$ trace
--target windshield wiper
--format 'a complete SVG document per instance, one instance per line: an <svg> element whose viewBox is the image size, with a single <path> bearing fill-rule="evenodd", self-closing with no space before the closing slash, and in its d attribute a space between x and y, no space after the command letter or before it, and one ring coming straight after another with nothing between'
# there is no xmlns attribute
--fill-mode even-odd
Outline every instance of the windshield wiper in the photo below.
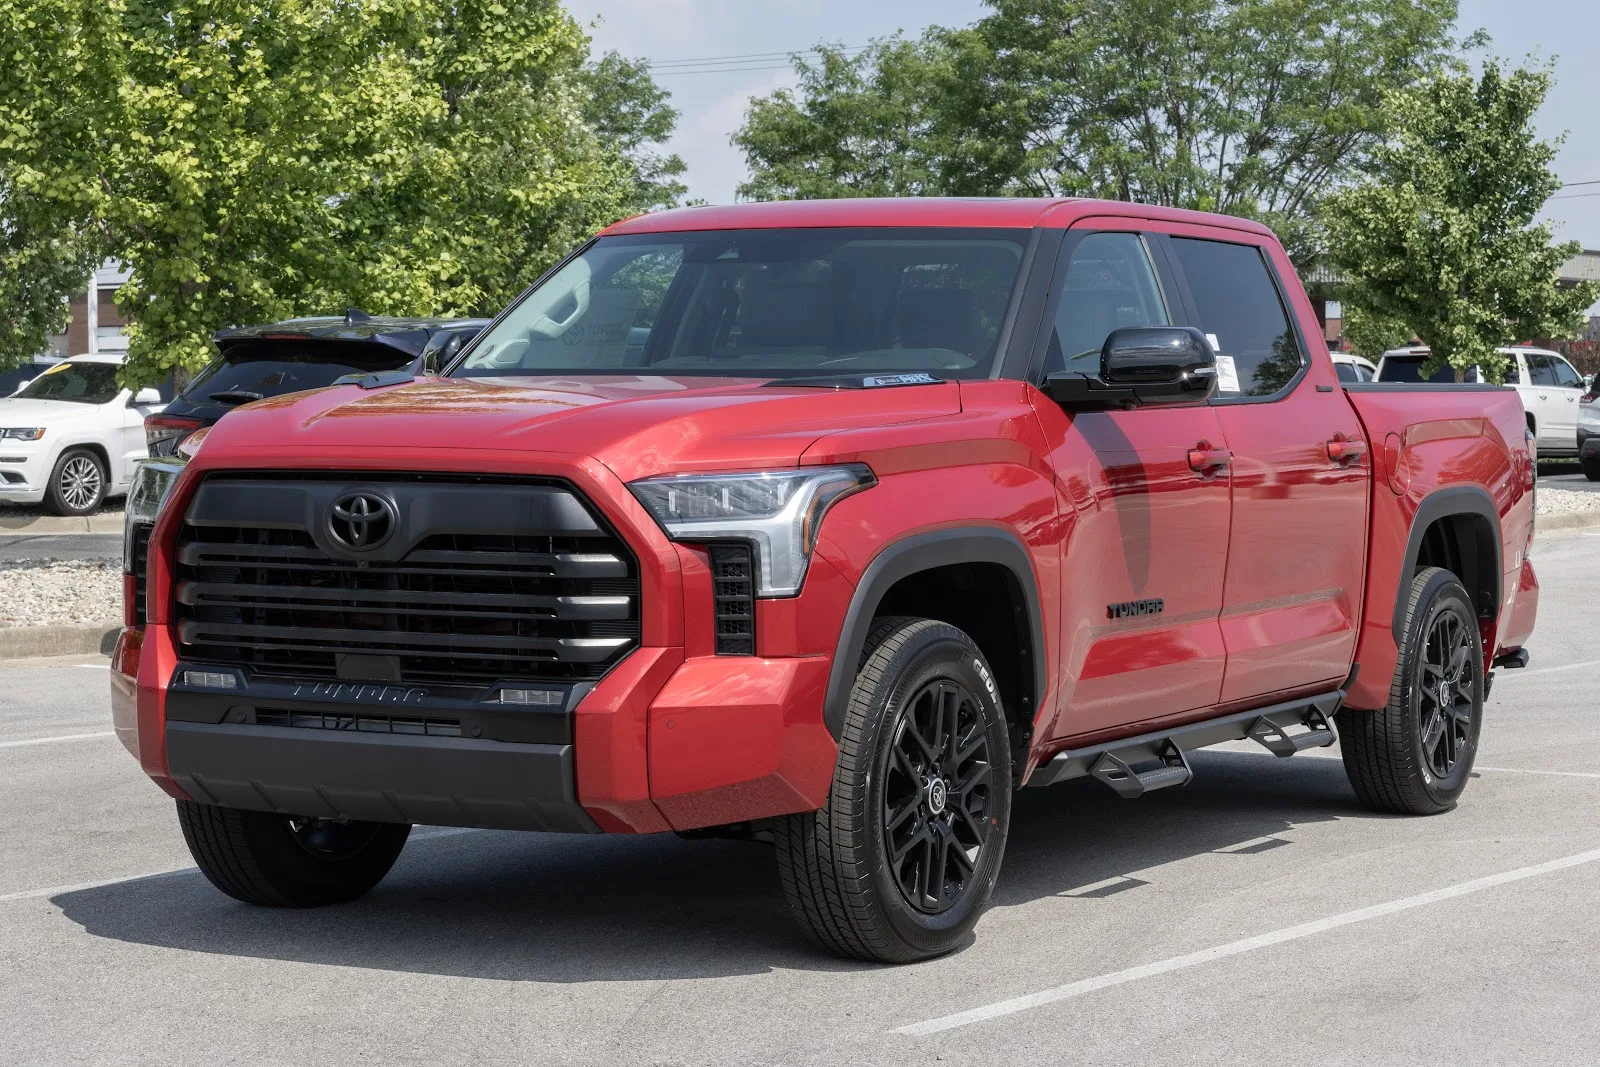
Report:
<svg viewBox="0 0 1600 1067"><path fill-rule="evenodd" d="M208 394L208 399L231 405L240 405L263 399L265 394L248 390L225 390Z"/></svg>

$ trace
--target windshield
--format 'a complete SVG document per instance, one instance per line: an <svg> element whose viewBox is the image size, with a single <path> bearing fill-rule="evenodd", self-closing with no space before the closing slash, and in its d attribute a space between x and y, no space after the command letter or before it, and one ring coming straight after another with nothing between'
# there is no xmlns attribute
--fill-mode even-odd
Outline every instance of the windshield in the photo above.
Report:
<svg viewBox="0 0 1600 1067"><path fill-rule="evenodd" d="M118 365L110 363L86 362L65 362L56 365L34 379L15 395L22 399L44 399L77 402L96 405L109 403L117 397L121 391L116 381Z"/></svg>
<svg viewBox="0 0 1600 1067"><path fill-rule="evenodd" d="M603 238L540 285L485 334L453 374L457 376L649 373L772 378L918 372L949 378L986 377L1017 278L1028 231L885 228L720 231Z"/></svg>
<svg viewBox="0 0 1600 1067"><path fill-rule="evenodd" d="M1379 376L1381 381L1394 382L1448 384L1456 382L1455 369L1446 365L1424 380L1421 371L1428 356L1391 356L1384 359ZM1477 383L1479 379L1476 368L1469 368L1464 375L1464 382Z"/></svg>
<svg viewBox="0 0 1600 1067"><path fill-rule="evenodd" d="M407 368L415 361L415 355L382 343L357 343L334 341L265 340L241 342L229 348L222 357L205 368L183 392L187 401L204 402L222 393L224 401L242 402L328 386L344 375Z"/></svg>

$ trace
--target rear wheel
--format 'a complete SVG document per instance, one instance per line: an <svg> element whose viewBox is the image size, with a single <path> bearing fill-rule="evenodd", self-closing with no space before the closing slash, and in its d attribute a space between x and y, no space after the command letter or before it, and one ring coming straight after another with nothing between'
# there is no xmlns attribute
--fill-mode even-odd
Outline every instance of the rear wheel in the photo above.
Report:
<svg viewBox="0 0 1600 1067"><path fill-rule="evenodd" d="M86 449L69 449L59 458L52 472L46 494L47 504L57 515L72 516L85 515L95 510L103 501L107 487L107 475L103 464L95 453Z"/></svg>
<svg viewBox="0 0 1600 1067"><path fill-rule="evenodd" d="M1586 478L1591 481L1600 481L1600 457L1583 457L1580 461L1582 471Z"/></svg>
<svg viewBox="0 0 1600 1067"><path fill-rule="evenodd" d="M781 879L792 911L815 942L842 956L884 962L909 962L945 954L958 946L976 924L997 880L1009 824L1011 771L1005 718L989 668L971 639L953 626L927 619L889 618L876 622L851 694L833 785L824 809L780 820L776 831Z"/></svg>
<svg viewBox="0 0 1600 1067"><path fill-rule="evenodd" d="M1469 779L1476 752L1483 710L1483 654L1476 614L1466 591L1454 574L1438 568L1425 568L1414 578L1409 591L1401 649L1386 708L1373 712L1345 710L1338 715L1344 764L1361 804L1375 811L1400 814L1433 815L1453 808Z"/></svg>
<svg viewBox="0 0 1600 1067"><path fill-rule="evenodd" d="M347 902L366 894L388 873L404 846L410 831L410 825L294 817L177 801L178 816L188 847L202 873L222 892L246 903L283 907L310 907Z"/></svg>

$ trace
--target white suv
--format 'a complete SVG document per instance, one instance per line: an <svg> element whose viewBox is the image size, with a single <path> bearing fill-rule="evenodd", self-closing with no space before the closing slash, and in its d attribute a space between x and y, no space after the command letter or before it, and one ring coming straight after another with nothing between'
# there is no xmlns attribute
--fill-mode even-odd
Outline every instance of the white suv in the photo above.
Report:
<svg viewBox="0 0 1600 1067"><path fill-rule="evenodd" d="M1529 426L1535 432L1540 456L1578 456L1578 425L1579 399L1585 394L1582 378L1564 357L1553 351L1521 345L1496 349L1499 353L1512 357L1515 370L1507 375L1505 386L1516 388L1522 400ZM1377 381L1419 382L1421 367L1431 353L1426 347L1418 346L1388 351L1378 364ZM1444 384L1455 382L1455 372L1446 367L1427 380ZM1474 383L1484 380L1475 367L1467 372L1466 381Z"/></svg>
<svg viewBox="0 0 1600 1067"><path fill-rule="evenodd" d="M57 364L0 401L0 502L45 503L59 515L85 515L98 507L105 497L127 492L138 462L147 457L144 416L159 411L171 397L170 389L146 388L135 394L117 385L119 354L76 356Z"/></svg>

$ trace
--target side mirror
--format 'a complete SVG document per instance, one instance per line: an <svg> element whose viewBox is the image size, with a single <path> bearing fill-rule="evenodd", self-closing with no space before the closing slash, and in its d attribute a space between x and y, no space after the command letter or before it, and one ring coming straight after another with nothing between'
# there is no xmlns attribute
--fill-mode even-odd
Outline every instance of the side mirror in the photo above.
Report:
<svg viewBox="0 0 1600 1067"><path fill-rule="evenodd" d="M1055 372L1046 379L1042 390L1063 407L1075 410L1131 409L1142 405L1204 402L1214 394L1217 386L1215 354L1206 336L1197 328L1173 326L1120 327L1109 335L1102 349L1099 376L1092 376L1080 371Z"/></svg>
<svg viewBox="0 0 1600 1067"><path fill-rule="evenodd" d="M159 391L154 388L146 387L138 391L129 402L129 406L142 406L163 404L163 400Z"/></svg>

